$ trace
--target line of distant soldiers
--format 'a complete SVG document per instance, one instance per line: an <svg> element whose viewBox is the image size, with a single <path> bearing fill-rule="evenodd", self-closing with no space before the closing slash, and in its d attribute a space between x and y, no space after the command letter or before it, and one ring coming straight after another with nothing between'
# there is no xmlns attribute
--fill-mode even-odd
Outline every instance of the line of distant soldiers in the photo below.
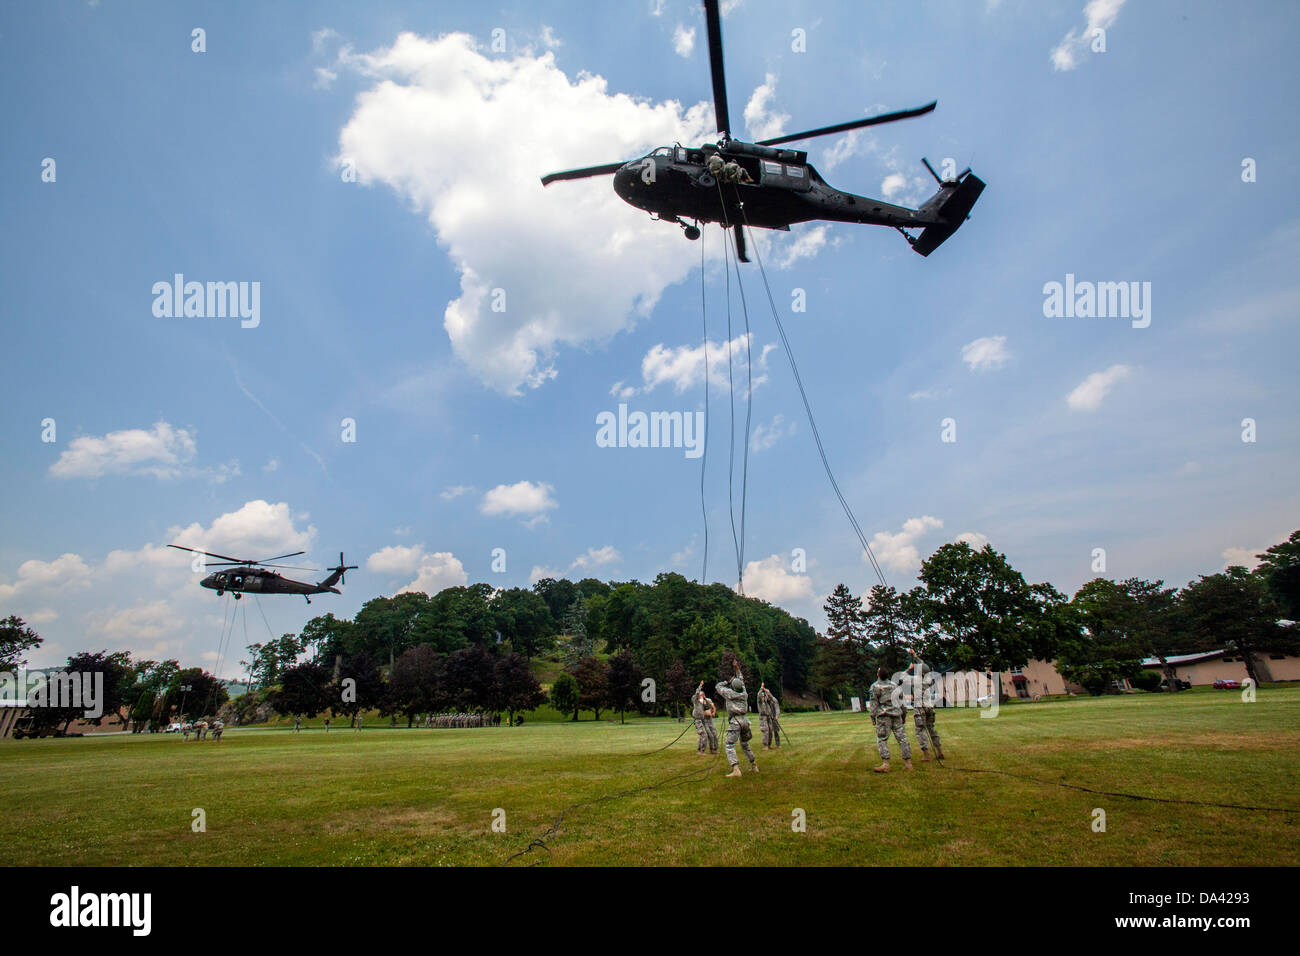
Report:
<svg viewBox="0 0 1300 956"><path fill-rule="evenodd" d="M868 697L869 712L876 729L878 751L882 764L872 769L876 772L887 773L890 769L889 737L891 733L897 739L906 770L912 770L911 749L906 733L906 708L904 697L909 684L912 692L915 733L923 755L923 761L930 761L930 747L933 746L935 758L942 761L944 757L939 736L935 726L935 693L933 684L932 669L921 660L915 651L909 651L912 660L899 682L893 680L885 667L879 668L877 681L871 685Z"/></svg>
<svg viewBox="0 0 1300 956"><path fill-rule="evenodd" d="M728 717L725 741L725 751L731 770L729 777L741 777L736 747L737 742L748 759L751 771L758 772L756 759L749 745L753 735L747 715L748 699L743 678L737 665L734 677L728 682L719 682L715 689L724 702ZM718 754L718 736L714 721L717 715L717 705L704 693L702 680L692 696L692 715L698 735L697 754ZM757 698L763 749L780 748L779 703L765 685L761 684Z"/></svg>
<svg viewBox="0 0 1300 956"><path fill-rule="evenodd" d="M426 715L422 726L429 728L448 728L493 727L500 725L500 714L466 713L444 713L446 714Z"/></svg>
<svg viewBox="0 0 1300 956"><path fill-rule="evenodd" d="M210 734L213 740L220 740L224 729L224 723L219 720L208 721L200 719L200 721L182 724L181 729L184 741L188 741L192 732L196 741L204 739Z"/></svg>

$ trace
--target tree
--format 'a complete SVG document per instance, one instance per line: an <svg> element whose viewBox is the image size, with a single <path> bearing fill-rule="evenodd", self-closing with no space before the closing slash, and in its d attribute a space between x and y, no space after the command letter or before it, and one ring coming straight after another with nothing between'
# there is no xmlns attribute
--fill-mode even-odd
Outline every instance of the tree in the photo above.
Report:
<svg viewBox="0 0 1300 956"><path fill-rule="evenodd" d="M0 621L0 670L10 671L19 669L26 664L26 652L35 649L43 643L43 639L19 617L12 615Z"/></svg>
<svg viewBox="0 0 1300 956"><path fill-rule="evenodd" d="M1300 620L1300 530L1296 530L1286 541L1271 547L1258 556L1260 563L1254 573L1263 578L1270 593L1284 616L1292 620Z"/></svg>
<svg viewBox="0 0 1300 956"><path fill-rule="evenodd" d="M923 563L920 574L923 586L910 592L930 651L958 668L999 671L1026 664L1030 658L1050 659L1054 650L1048 642L1048 632L1039 626L1041 609L1031 588L1003 556L987 544L977 552L964 541L943 545Z"/></svg>
<svg viewBox="0 0 1300 956"><path fill-rule="evenodd" d="M605 706L608 699L608 675L606 666L594 657L588 657L581 661L574 670L573 675L579 687L579 708L594 710L596 720L600 720L600 710Z"/></svg>
<svg viewBox="0 0 1300 956"><path fill-rule="evenodd" d="M1278 626L1279 610L1264 577L1248 573L1243 567L1233 566L1218 574L1200 576L1199 580L1190 583L1178 594L1182 621L1189 634L1205 645L1213 645L1241 658L1251 679L1258 685L1260 681L1255 658L1269 651L1296 651L1298 643L1295 627Z"/></svg>
<svg viewBox="0 0 1300 956"><path fill-rule="evenodd" d="M524 657L516 653L510 653L500 657L495 664L495 688L493 709L506 710L509 723L513 725L515 713L534 710L547 700L546 696Z"/></svg>
<svg viewBox="0 0 1300 956"><path fill-rule="evenodd" d="M528 659L552 646L555 623L546 603L536 592L520 588L513 588L499 592L492 598L491 605L497 629L516 651Z"/></svg>
<svg viewBox="0 0 1300 956"><path fill-rule="evenodd" d="M631 653L625 650L614 656L608 663L607 672L608 704L620 714L620 723L625 723L624 714L629 707L637 707L641 688L642 674Z"/></svg>
<svg viewBox="0 0 1300 956"><path fill-rule="evenodd" d="M683 663L680 659L675 659L667 669L665 677L664 688L671 702L674 715L680 718L684 707L695 688Z"/></svg>
<svg viewBox="0 0 1300 956"><path fill-rule="evenodd" d="M1124 584L1099 577L1083 584L1071 602L1080 631L1060 643L1056 668L1065 679L1080 684L1094 696L1114 686L1117 680L1134 678L1141 669L1146 647L1138 637L1138 612L1136 602Z"/></svg>
<svg viewBox="0 0 1300 956"><path fill-rule="evenodd" d="M173 715L182 719L195 719L215 714L228 699L229 695L224 683L211 674L196 667L176 671L172 682L161 699L161 717L168 719Z"/></svg>
<svg viewBox="0 0 1300 956"><path fill-rule="evenodd" d="M257 643L247 646L250 660L239 662L249 669L250 689L254 686L266 686L277 683L281 672L285 669L296 664L298 655L305 649L296 636L291 633L286 633L277 640L263 644Z"/></svg>
<svg viewBox="0 0 1300 956"><path fill-rule="evenodd" d="M869 686L874 680L870 663L878 662L892 673L903 669L907 662L907 650L911 644L910 635L901 597L894 588L877 584L869 592L867 608L859 614L864 642L870 651L869 655L863 654L860 659L868 663L867 671L855 675L859 686Z"/></svg>
<svg viewBox="0 0 1300 956"><path fill-rule="evenodd" d="M559 675L553 684L550 693L550 701L555 710L562 714L572 713L572 720L578 720L579 690L577 682L571 674L564 672Z"/></svg>
<svg viewBox="0 0 1300 956"><path fill-rule="evenodd" d="M392 714L403 714L407 719L408 728L413 724L415 715L422 712L431 713L436 709L440 698L444 659L431 645L420 645L409 648L398 657L390 671L381 714L385 716Z"/></svg>
<svg viewBox="0 0 1300 956"><path fill-rule="evenodd" d="M310 619L300 632L299 641L302 651L311 653L313 661L332 668L335 658L351 650L353 622L346 619L338 619L331 613Z"/></svg>
<svg viewBox="0 0 1300 956"><path fill-rule="evenodd" d="M351 723L355 723L356 715L362 711L378 708L383 702L385 689L379 667L374 657L368 651L362 650L350 655L345 655L340 668L338 680L332 684L329 691L331 699L329 706L332 713L347 715Z"/></svg>
<svg viewBox="0 0 1300 956"><path fill-rule="evenodd" d="M491 653L483 646L472 646L456 651L447 658L445 672L448 697L453 705L467 711L484 709L492 706L495 689L495 662Z"/></svg>
<svg viewBox="0 0 1300 956"><path fill-rule="evenodd" d="M554 621L566 621L566 614L575 602L584 595L576 585L566 579L557 579L546 577L540 579L533 585L533 589L546 603Z"/></svg>
<svg viewBox="0 0 1300 956"><path fill-rule="evenodd" d="M271 694L269 701L276 712L282 715L302 715L313 717L327 709L334 699L331 693L331 671L313 662L306 662L286 669L280 675L281 685L279 690Z"/></svg>
<svg viewBox="0 0 1300 956"><path fill-rule="evenodd" d="M386 659L391 667L397 655L418 643L435 643L442 649L446 649L439 641L428 639L424 632L427 621L423 620L431 605L430 597L420 592L406 592L390 597L378 597L366 602L357 613L346 635L343 651L346 655L366 651L376 662Z"/></svg>
<svg viewBox="0 0 1300 956"><path fill-rule="evenodd" d="M563 632L567 638L567 644L562 651L562 659L566 669L575 668L579 663L593 654L593 646L587 634L586 624L587 610L585 599L579 594L563 614Z"/></svg>
<svg viewBox="0 0 1300 956"><path fill-rule="evenodd" d="M823 606L827 619L826 637L838 646L823 650L819 671L822 679L832 682L822 686L826 689L849 690L860 694L874 679L873 657L867 634L867 620L860 597L854 596L845 584L839 583Z"/></svg>

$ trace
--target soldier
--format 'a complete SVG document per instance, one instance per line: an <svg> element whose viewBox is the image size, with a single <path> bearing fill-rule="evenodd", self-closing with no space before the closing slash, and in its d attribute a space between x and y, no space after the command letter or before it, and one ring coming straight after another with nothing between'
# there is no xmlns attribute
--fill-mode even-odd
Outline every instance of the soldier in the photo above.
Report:
<svg viewBox="0 0 1300 956"><path fill-rule="evenodd" d="M887 773L890 769L890 756L888 738L891 729L899 742L906 769L912 771L910 744L905 733L905 710L901 698L901 690L889 677L887 669L881 666L878 670L878 680L871 685L869 692L869 713L876 727L878 748L882 763L873 771Z"/></svg>
<svg viewBox="0 0 1300 956"><path fill-rule="evenodd" d="M935 727L935 694L933 685L934 671L920 659L915 650L909 650L912 661L907 670L911 677L913 688L914 709L913 713L916 736L923 753L922 761L930 762L929 743L933 743L936 758L942 762L943 756L939 737Z"/></svg>
<svg viewBox="0 0 1300 956"><path fill-rule="evenodd" d="M354 727L354 732L360 732L362 728L363 717L359 712L356 716Z"/></svg>
<svg viewBox="0 0 1300 956"><path fill-rule="evenodd" d="M760 721L761 736L764 749L772 749L780 746L780 734L778 724L780 712L779 704L773 694L765 687L765 683L760 685L760 690L757 698Z"/></svg>
<svg viewBox="0 0 1300 956"><path fill-rule="evenodd" d="M715 689L723 699L728 715L728 727L725 739L725 751L732 770L728 777L737 777L741 776L738 758L735 751L737 740L750 763L751 771L757 772L756 759L749 745L752 734L749 721L745 715L748 709L747 694L737 661L735 675L730 682L719 682Z"/></svg>
<svg viewBox="0 0 1300 956"><path fill-rule="evenodd" d="M704 696L704 701L706 708L706 715L704 723L706 738L710 754L714 755L718 754L718 747L719 743L715 721L717 714L715 702Z"/></svg>
<svg viewBox="0 0 1300 956"><path fill-rule="evenodd" d="M220 741L224 727L224 722L217 720L213 722L211 729L212 731L212 739L216 741Z"/></svg>
<svg viewBox="0 0 1300 956"><path fill-rule="evenodd" d="M748 172L733 160L725 163L722 169L721 175L722 181L730 183L752 183L753 181Z"/></svg>
<svg viewBox="0 0 1300 956"><path fill-rule="evenodd" d="M716 153L710 154L706 162L706 166L709 172L717 179L721 177L725 163L721 156Z"/></svg>
<svg viewBox="0 0 1300 956"><path fill-rule="evenodd" d="M706 753L706 737L705 722L708 712L707 699L702 688L702 681L692 698L692 716L697 733L697 753L701 755ZM716 744L714 750L716 753Z"/></svg>
<svg viewBox="0 0 1300 956"><path fill-rule="evenodd" d="M294 725L294 732L296 733L301 731L301 715L296 715Z"/></svg>

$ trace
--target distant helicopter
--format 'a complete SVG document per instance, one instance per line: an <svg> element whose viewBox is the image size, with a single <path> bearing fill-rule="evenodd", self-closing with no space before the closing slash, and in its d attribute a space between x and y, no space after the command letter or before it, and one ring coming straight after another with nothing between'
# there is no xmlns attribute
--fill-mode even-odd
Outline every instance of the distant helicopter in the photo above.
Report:
<svg viewBox="0 0 1300 956"><path fill-rule="evenodd" d="M899 230L915 252L927 257L962 225L986 184L967 169L952 179L940 179L927 160L921 160L940 186L937 192L916 210L844 192L829 186L807 161L807 151L773 148L778 145L919 116L935 110L937 100L925 106L750 143L732 139L725 84L718 0L704 0L718 142L695 148L678 145L661 147L638 159L547 174L541 180L544 187L554 182L612 174L614 191L627 203L682 227L688 240L699 239L701 222L720 222L726 228L743 225L788 231L791 223L824 220L891 226ZM720 182L707 165L714 154L740 168L729 170L741 180ZM748 261L743 229L734 229L739 261ZM918 237L906 232L909 227L923 230Z"/></svg>
<svg viewBox="0 0 1300 956"><path fill-rule="evenodd" d="M344 582L345 572L358 566L346 566L341 551L339 565L329 569L332 573L321 582L313 584L288 579L268 568L291 566L274 565L269 562L305 554L303 551L278 556L260 561L238 559L176 545L170 547L219 559L214 566L235 565L229 569L211 573L201 581L201 586L216 590L219 596L229 589L237 600L241 598L241 593L282 594L301 594L310 605L309 595L324 593L342 593L333 585ZM313 570L308 568L301 568L297 570Z"/></svg>

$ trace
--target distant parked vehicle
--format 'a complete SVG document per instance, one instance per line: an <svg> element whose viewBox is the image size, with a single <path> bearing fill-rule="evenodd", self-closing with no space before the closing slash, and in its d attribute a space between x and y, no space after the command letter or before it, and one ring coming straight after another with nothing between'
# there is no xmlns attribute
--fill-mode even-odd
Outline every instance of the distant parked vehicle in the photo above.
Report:
<svg viewBox="0 0 1300 956"><path fill-rule="evenodd" d="M1238 680L1228 679L1220 679L1213 682L1213 687L1217 689L1241 689L1241 684Z"/></svg>
<svg viewBox="0 0 1300 956"><path fill-rule="evenodd" d="M166 733L179 733L182 729L182 724L178 722L173 722L163 731Z"/></svg>

